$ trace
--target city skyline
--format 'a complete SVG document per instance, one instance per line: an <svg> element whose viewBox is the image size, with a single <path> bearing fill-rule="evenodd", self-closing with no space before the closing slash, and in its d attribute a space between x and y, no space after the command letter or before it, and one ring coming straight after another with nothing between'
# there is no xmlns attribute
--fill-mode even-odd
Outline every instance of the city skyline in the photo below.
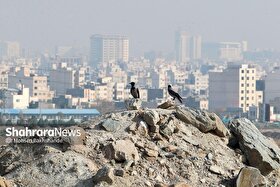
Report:
<svg viewBox="0 0 280 187"><path fill-rule="evenodd" d="M204 41L241 41L246 40L250 45L250 49L259 48L271 48L280 49L280 44L275 40L278 36L280 29L275 23L279 20L278 10L277 9L279 2L275 1L265 2L260 0L244 2L240 0L232 2L223 2L219 0L215 0L210 2L194 1L177 1L176 3L166 1L140 2L132 2L125 0L116 2L109 0L100 2L94 1L84 1L83 3L72 1L38 1L28 0L23 2L19 1L7 2L2 2L0 9L0 23L2 30L0 34L0 40L9 41L19 41L24 48L42 51L48 49L52 49L56 46L74 45L84 48L89 48L89 37L93 34L114 34L127 35L131 42L131 55L136 56L141 55L145 52L153 50L169 53L174 51L174 34L177 29L187 31L192 35L201 35ZM100 10L108 10L106 14Z"/></svg>

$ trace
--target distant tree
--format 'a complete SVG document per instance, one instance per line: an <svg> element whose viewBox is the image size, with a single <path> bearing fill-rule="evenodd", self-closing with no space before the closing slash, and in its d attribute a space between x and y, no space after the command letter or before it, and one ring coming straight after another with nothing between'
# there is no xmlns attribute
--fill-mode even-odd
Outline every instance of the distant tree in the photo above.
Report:
<svg viewBox="0 0 280 187"><path fill-rule="evenodd" d="M1 126L5 125L5 121L4 117L2 113L0 113L0 124Z"/></svg>
<svg viewBox="0 0 280 187"><path fill-rule="evenodd" d="M45 126L45 121L41 118L40 118L37 124L38 126L43 127Z"/></svg>
<svg viewBox="0 0 280 187"><path fill-rule="evenodd" d="M71 117L71 119L65 124L68 126L72 126L76 125L76 123L73 117Z"/></svg>
<svg viewBox="0 0 280 187"><path fill-rule="evenodd" d="M44 122L44 126L49 126L50 125L50 121L47 119L45 119Z"/></svg>
<svg viewBox="0 0 280 187"><path fill-rule="evenodd" d="M58 122L55 118L55 120L53 120L48 124L52 127L54 127L58 126Z"/></svg>
<svg viewBox="0 0 280 187"><path fill-rule="evenodd" d="M17 121L17 125L20 126L25 126L25 120L23 118L19 118Z"/></svg>
<svg viewBox="0 0 280 187"><path fill-rule="evenodd" d="M6 126L12 126L13 125L11 119L8 119L6 122Z"/></svg>
<svg viewBox="0 0 280 187"><path fill-rule="evenodd" d="M35 127L37 125L37 121L38 122L36 117L34 116L32 116L32 117L28 119L28 125L32 127Z"/></svg>

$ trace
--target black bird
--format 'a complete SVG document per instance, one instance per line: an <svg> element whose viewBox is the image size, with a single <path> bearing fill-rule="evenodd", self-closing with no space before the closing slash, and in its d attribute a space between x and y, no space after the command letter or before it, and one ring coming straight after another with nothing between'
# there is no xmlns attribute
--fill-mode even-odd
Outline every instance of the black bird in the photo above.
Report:
<svg viewBox="0 0 280 187"><path fill-rule="evenodd" d="M181 104L182 102L182 97L172 89L171 85L168 85L168 92L171 97L173 97L173 101L174 100L177 98L180 102Z"/></svg>
<svg viewBox="0 0 280 187"><path fill-rule="evenodd" d="M131 82L130 85L131 83L131 87L130 92L131 94L135 99L140 98L139 89L137 88L135 88L135 82Z"/></svg>

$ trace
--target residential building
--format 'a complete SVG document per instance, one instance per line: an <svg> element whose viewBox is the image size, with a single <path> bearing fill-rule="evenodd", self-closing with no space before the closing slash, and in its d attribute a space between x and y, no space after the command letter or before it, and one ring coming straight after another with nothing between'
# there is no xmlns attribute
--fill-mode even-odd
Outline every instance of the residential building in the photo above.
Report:
<svg viewBox="0 0 280 187"><path fill-rule="evenodd" d="M129 40L127 36L113 35L92 35L90 39L90 63L92 67L97 67L100 63L104 62L117 61L122 61L127 62L129 59Z"/></svg>
<svg viewBox="0 0 280 187"><path fill-rule="evenodd" d="M50 88L48 85L48 81L47 76L41 76L31 73L29 68L21 68L20 70L13 72L8 76L8 86L9 88L13 88L22 89L22 87L29 88L30 101L33 101L46 102L53 99L54 93L54 92L50 90Z"/></svg>
<svg viewBox="0 0 280 187"><path fill-rule="evenodd" d="M214 111L221 112L226 110L226 108L242 108L243 112L248 111L250 106L258 106L257 100L258 101L257 97L256 88L256 69L251 65L244 64L242 65L229 65L228 68L221 72L209 72L209 110Z"/></svg>
<svg viewBox="0 0 280 187"><path fill-rule="evenodd" d="M20 55L20 44L18 42L4 41L0 41L0 58L5 58L9 59L19 57Z"/></svg>
<svg viewBox="0 0 280 187"><path fill-rule="evenodd" d="M273 70L273 71L268 73L264 80L265 80L265 90L264 97L265 103L269 104L272 101L276 98L280 98L280 85L279 87L280 79L280 67L278 67Z"/></svg>
<svg viewBox="0 0 280 187"><path fill-rule="evenodd" d="M7 71L3 71L1 72L0 70L0 89L6 88L7 90L8 86L8 72Z"/></svg>
<svg viewBox="0 0 280 187"><path fill-rule="evenodd" d="M23 88L22 91L18 92L13 92L7 91L6 93L5 104L5 108L21 109L25 109L28 108L29 104L29 88Z"/></svg>
<svg viewBox="0 0 280 187"><path fill-rule="evenodd" d="M55 93L58 97L58 95L63 95L66 93L67 89L71 89L74 88L75 85L75 71L71 68L66 66L68 65L64 63L61 63L57 66L59 67L54 67L52 68L54 69L50 70L49 77L49 82L51 90L55 91ZM80 83L79 80L76 82L79 86Z"/></svg>
<svg viewBox="0 0 280 187"><path fill-rule="evenodd" d="M176 57L176 61L180 63L185 63L190 61L191 60L196 60L201 58L202 56L202 40L201 36L191 36L188 32L184 31L177 31L175 35L175 45Z"/></svg>
<svg viewBox="0 0 280 187"><path fill-rule="evenodd" d="M243 52L247 51L248 49L248 45L246 41L242 41L244 42L220 42L220 59L230 61L237 61L243 59Z"/></svg>

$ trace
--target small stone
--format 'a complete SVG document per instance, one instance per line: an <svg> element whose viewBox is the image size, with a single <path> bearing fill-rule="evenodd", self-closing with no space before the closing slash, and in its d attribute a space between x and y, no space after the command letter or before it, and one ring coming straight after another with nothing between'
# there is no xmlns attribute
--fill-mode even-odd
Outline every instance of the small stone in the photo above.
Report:
<svg viewBox="0 0 280 187"><path fill-rule="evenodd" d="M108 183L108 184L112 184L114 180L114 170L111 168L107 166L104 166L104 167L97 171L96 175L93 177L93 181L96 183L98 183L104 181Z"/></svg>
<svg viewBox="0 0 280 187"><path fill-rule="evenodd" d="M128 170L134 162L133 160L128 160L124 162L123 166L124 170Z"/></svg>
<svg viewBox="0 0 280 187"><path fill-rule="evenodd" d="M219 166L213 165L211 167L210 165L209 171L210 171L215 174L223 175L224 173L224 172Z"/></svg>
<svg viewBox="0 0 280 187"><path fill-rule="evenodd" d="M146 137L148 134L148 126L147 125L144 121L140 121L139 125L137 129L137 130L141 136L142 136Z"/></svg>
<svg viewBox="0 0 280 187"><path fill-rule="evenodd" d="M208 159L211 160L213 159L213 154L212 153L208 153L207 156Z"/></svg>
<svg viewBox="0 0 280 187"><path fill-rule="evenodd" d="M121 125L120 121L113 120L110 118L107 119L101 124L104 129L109 132L115 132L119 130L121 126Z"/></svg>
<svg viewBox="0 0 280 187"><path fill-rule="evenodd" d="M103 148L103 152L105 156L105 158L110 159L114 159L119 162L122 162L128 160L132 160L137 161L140 159L136 148L131 140L118 140L114 142L109 144Z"/></svg>
<svg viewBox="0 0 280 187"><path fill-rule="evenodd" d="M206 178L205 180L204 178L200 180L201 183L205 183L206 182Z"/></svg>
<svg viewBox="0 0 280 187"><path fill-rule="evenodd" d="M118 176L123 177L125 173L126 172L122 169L115 169L114 172L115 176Z"/></svg>
<svg viewBox="0 0 280 187"><path fill-rule="evenodd" d="M191 187L191 186L184 182L180 182L175 184L174 184L169 187Z"/></svg>

